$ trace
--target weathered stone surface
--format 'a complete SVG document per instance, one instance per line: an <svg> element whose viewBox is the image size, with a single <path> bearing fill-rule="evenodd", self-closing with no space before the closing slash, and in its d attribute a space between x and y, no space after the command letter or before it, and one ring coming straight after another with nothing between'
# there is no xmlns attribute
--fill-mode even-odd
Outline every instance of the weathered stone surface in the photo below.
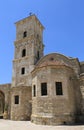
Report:
<svg viewBox="0 0 84 130"><path fill-rule="evenodd" d="M32 97L32 121L38 124L44 124L43 122L45 122L45 124L52 124L55 125L61 123L59 124L63 124L63 122L70 123L75 122L75 113L76 115L79 110L78 106L80 106L80 97L81 97L79 88L79 84L77 79L71 80L70 76L71 77L74 77L75 75L74 71L70 67L60 64L55 64L57 63L53 61L52 60L53 64L49 62L47 64L47 59L44 58L46 62L47 65L43 64L44 60L42 63L42 67L40 62L37 66L36 68L32 73L33 78L32 85L32 96L33 94L33 86L36 85L36 97ZM55 82L62 82L63 91L63 95L56 95ZM45 96L41 96L41 83L42 83L45 82L47 83L47 88L48 94ZM79 93L80 94L76 95L76 88ZM75 82L77 82L76 87L75 89ZM54 55L53 53L52 58ZM78 100L79 98L79 102Z"/></svg>
<svg viewBox="0 0 84 130"><path fill-rule="evenodd" d="M35 15L31 15L31 16L16 22L16 39L14 43L15 47L15 50L13 64L13 68L12 83L10 84L0 85L0 116L2 116L4 109L5 106L8 105L7 109L8 113L8 118L14 120L30 120L35 123L38 124L51 125L66 124L64 123L70 124L81 121L82 123L84 119L84 62L79 62L78 58L75 58L67 57L61 54L55 53L49 54L45 56L43 56L44 45L43 42L43 30L44 28L40 22ZM57 95L56 91L56 82L61 82L62 84L63 95ZM43 96L41 94L41 83L46 83L47 85L47 95ZM23 57L23 50L25 50L25 54ZM34 87L35 85L35 89L34 91Z"/></svg>
<svg viewBox="0 0 84 130"><path fill-rule="evenodd" d="M14 120L30 120L31 114L31 96L32 98L31 91L31 87L21 86L23 87L13 87L11 90L11 119ZM19 104L15 104L15 99L14 98L17 94L19 97Z"/></svg>

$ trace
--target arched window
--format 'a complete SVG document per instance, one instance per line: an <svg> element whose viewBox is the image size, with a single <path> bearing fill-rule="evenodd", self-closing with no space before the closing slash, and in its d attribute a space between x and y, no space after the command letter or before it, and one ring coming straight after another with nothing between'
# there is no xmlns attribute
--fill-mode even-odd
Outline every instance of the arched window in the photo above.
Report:
<svg viewBox="0 0 84 130"><path fill-rule="evenodd" d="M24 75L25 73L25 68L23 68L25 67L21 68L21 74Z"/></svg>
<svg viewBox="0 0 84 130"><path fill-rule="evenodd" d="M26 56L26 49L23 49L22 52L22 57Z"/></svg>
<svg viewBox="0 0 84 130"><path fill-rule="evenodd" d="M27 32L26 30L23 34L23 38L27 37Z"/></svg>

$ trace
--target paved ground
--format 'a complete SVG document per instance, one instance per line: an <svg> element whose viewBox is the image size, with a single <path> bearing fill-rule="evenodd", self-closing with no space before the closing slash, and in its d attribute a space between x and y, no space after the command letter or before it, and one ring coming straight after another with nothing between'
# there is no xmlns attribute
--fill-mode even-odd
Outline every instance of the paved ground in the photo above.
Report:
<svg viewBox="0 0 84 130"><path fill-rule="evenodd" d="M72 126L50 126L36 125L30 122L24 121L16 121L4 120L0 120L0 130L84 130L84 125Z"/></svg>

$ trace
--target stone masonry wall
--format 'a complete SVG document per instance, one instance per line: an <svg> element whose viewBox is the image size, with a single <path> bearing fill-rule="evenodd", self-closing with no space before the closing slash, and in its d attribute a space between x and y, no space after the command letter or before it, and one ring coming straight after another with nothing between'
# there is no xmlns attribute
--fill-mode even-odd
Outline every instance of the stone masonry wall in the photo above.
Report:
<svg viewBox="0 0 84 130"><path fill-rule="evenodd" d="M11 90L11 119L14 120L30 120L31 116L31 96L32 98L31 93L31 87L21 86L23 87L13 87ZM15 104L15 98L14 100L15 96L19 95L17 96L19 96L19 104Z"/></svg>
<svg viewBox="0 0 84 130"><path fill-rule="evenodd" d="M39 124L44 124L44 123L49 125L53 124L54 125L59 124L63 124L64 122L69 123L75 122L75 117L74 115L76 111L75 102L74 90L73 81L70 81L70 77L73 77L74 75L73 70L69 68L60 66L51 68L47 66L40 69L35 73L33 73L33 79L32 86L35 85L36 85L36 97L32 97L32 122ZM59 96L60 95L56 95L55 84L55 82L62 82L63 91L63 95ZM47 87L48 95L44 96L41 96L41 84L42 82L46 82L47 83Z"/></svg>

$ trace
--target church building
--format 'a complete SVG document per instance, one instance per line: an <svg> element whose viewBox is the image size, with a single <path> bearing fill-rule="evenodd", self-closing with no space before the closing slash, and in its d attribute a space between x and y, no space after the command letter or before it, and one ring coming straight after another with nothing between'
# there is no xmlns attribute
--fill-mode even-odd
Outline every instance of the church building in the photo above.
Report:
<svg viewBox="0 0 84 130"><path fill-rule="evenodd" d="M11 120L30 121L36 124L47 125L71 124L76 123L84 123L84 62L80 62L78 58L74 58L68 57L58 53L53 53L46 55L44 55L43 33L44 27L39 20L35 15L30 15L30 16L19 21L15 23L16 27L16 39L14 42L15 50L13 62L12 79L12 83L8 84L0 84L0 118L9 119Z"/></svg>

